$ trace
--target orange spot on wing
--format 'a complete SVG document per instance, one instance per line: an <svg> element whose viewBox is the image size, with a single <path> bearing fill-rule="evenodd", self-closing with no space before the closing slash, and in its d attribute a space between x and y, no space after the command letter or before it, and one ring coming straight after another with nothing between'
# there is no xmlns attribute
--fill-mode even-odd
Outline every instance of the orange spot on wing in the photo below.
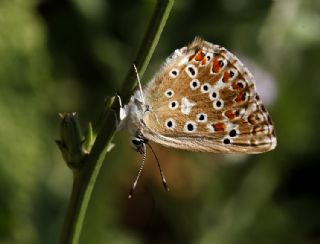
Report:
<svg viewBox="0 0 320 244"><path fill-rule="evenodd" d="M227 82L230 76L229 72L225 71L223 75L222 81L225 83Z"/></svg>
<svg viewBox="0 0 320 244"><path fill-rule="evenodd" d="M206 63L206 59L203 59L201 63L201 65L205 65Z"/></svg>
<svg viewBox="0 0 320 244"><path fill-rule="evenodd" d="M213 126L216 132L217 131L224 131L225 127L225 124L223 123L215 123L217 124L213 124Z"/></svg>
<svg viewBox="0 0 320 244"><path fill-rule="evenodd" d="M229 119L231 120L235 118L235 114L230 110L228 110L225 112L225 116Z"/></svg>
<svg viewBox="0 0 320 244"><path fill-rule="evenodd" d="M240 87L237 82L233 82L232 84L232 88L235 89L239 89Z"/></svg>
<svg viewBox="0 0 320 244"><path fill-rule="evenodd" d="M247 95L243 92L240 92L235 99L236 102L240 102L245 100L246 96Z"/></svg>
<svg viewBox="0 0 320 244"><path fill-rule="evenodd" d="M220 69L220 67L218 59L214 59L213 62L212 70L214 73L218 73Z"/></svg>
<svg viewBox="0 0 320 244"><path fill-rule="evenodd" d="M194 53L196 54L194 54L189 57L189 61L192 61L190 60L194 59L195 55L196 57L197 52Z"/></svg>
<svg viewBox="0 0 320 244"><path fill-rule="evenodd" d="M198 61L202 61L204 59L205 55L202 51L203 50L199 50L194 57L195 60Z"/></svg>

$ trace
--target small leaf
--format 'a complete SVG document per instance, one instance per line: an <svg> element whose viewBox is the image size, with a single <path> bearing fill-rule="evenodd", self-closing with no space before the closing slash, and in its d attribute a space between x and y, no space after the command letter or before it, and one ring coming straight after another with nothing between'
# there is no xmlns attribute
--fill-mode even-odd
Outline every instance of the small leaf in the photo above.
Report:
<svg viewBox="0 0 320 244"><path fill-rule="evenodd" d="M85 138L83 147L86 154L89 154L95 141L96 136L96 132L95 134L93 130L92 124L93 123L89 122L85 135Z"/></svg>

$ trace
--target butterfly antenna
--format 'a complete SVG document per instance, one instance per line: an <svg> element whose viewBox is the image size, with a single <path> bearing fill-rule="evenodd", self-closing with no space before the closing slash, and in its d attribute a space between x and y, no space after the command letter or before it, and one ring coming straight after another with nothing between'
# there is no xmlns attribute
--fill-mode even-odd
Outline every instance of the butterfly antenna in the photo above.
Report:
<svg viewBox="0 0 320 244"><path fill-rule="evenodd" d="M149 143L146 143L151 150L156 160L158 166L162 181L164 187L166 191L170 191L169 190L164 174L161 168L160 162L157 156L152 147Z"/></svg>
<svg viewBox="0 0 320 244"><path fill-rule="evenodd" d="M137 175L135 180L133 184L129 194L128 197L130 199L132 198L134 189L136 188L137 183L139 179L145 163L147 153L146 151L146 147L144 143L143 145L144 149L142 150L144 151L143 158L141 163L140 168Z"/></svg>
<svg viewBox="0 0 320 244"><path fill-rule="evenodd" d="M133 64L134 69L136 74L139 87L140 93L142 100L143 104L145 104L145 101L142 89L142 87L140 79L139 74L138 72L135 64Z"/></svg>

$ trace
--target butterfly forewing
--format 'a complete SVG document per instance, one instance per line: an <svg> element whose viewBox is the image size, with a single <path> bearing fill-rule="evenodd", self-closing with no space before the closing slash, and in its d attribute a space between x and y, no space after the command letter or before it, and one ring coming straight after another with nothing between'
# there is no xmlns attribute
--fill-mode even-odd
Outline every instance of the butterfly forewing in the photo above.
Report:
<svg viewBox="0 0 320 244"><path fill-rule="evenodd" d="M253 76L236 57L224 48L207 42L197 37L189 46L176 51L166 62L161 70L148 85L144 92L150 111L145 114L144 118L145 128L142 134L147 138L167 146L195 151L259 153L273 149L276 145L276 139L272 122L269 115L256 92Z"/></svg>

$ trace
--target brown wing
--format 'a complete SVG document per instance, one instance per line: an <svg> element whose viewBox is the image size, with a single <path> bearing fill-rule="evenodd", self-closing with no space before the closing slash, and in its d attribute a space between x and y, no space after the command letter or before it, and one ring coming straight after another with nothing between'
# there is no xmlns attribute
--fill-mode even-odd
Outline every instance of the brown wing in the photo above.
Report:
<svg viewBox="0 0 320 244"><path fill-rule="evenodd" d="M257 153L272 150L276 145L276 139L272 122L269 115L256 92L253 76L236 57L224 48L207 42L197 37L189 46L176 51L166 62L161 70L148 85L144 92L146 97L146 102L150 107L150 112L146 113L144 119L145 127L143 133L146 138L167 146L183 149L196 151Z"/></svg>

